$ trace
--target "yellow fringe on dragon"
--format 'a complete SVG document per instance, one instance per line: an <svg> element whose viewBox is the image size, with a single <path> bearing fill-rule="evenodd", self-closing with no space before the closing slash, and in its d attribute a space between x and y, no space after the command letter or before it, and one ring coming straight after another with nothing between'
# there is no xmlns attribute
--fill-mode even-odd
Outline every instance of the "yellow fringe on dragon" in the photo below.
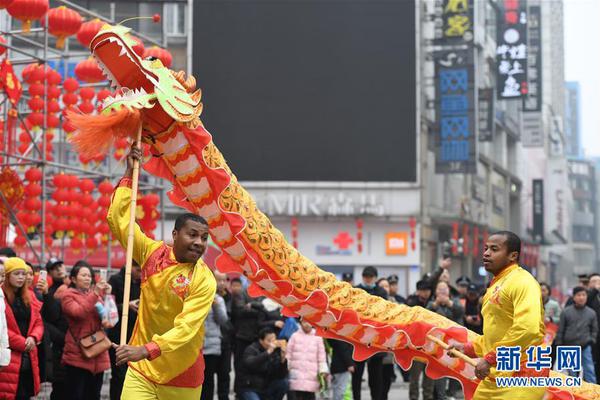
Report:
<svg viewBox="0 0 600 400"><path fill-rule="evenodd" d="M472 342L478 335L439 315L419 307L410 307L391 303L335 279L334 275L321 270L289 244L281 233L258 208L248 192L239 184L199 119L202 108L199 90L195 90L195 79L169 70L157 59L142 59L131 49L135 44L125 27L106 25L92 41L89 48L110 81L121 91L118 96L106 98L101 114L82 117L69 111L70 119L78 129L71 141L80 152L96 154L100 150L107 151L115 137L134 136L141 123L145 143L149 144L154 157L144 167L150 173L168 180L174 185L169 198L176 204L202 216L208 221L212 238L223 251L216 262L220 271L240 271L252 282L249 291L252 296L264 295L283 305L284 314L302 317L314 325L321 336L340 339L353 344L355 360L363 360L378 352L392 352L400 365L407 370L415 359L427 362L426 374L433 378L449 376L462 382L466 400L471 398L479 382L475 377L473 367L460 359L449 357L441 347L426 337L431 334L449 344ZM548 388L547 398L587 400L600 399L600 386L584 383L580 388ZM562 376L552 371L550 376Z"/></svg>

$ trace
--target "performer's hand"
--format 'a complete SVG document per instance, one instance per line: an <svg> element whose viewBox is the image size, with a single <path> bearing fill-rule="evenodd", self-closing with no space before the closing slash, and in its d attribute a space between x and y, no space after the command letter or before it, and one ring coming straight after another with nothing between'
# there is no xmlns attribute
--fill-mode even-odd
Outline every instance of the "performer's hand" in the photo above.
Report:
<svg viewBox="0 0 600 400"><path fill-rule="evenodd" d="M143 155L141 149L137 148L133 142L130 152L127 157L127 168L124 175L126 177L132 177L133 173L133 169L134 161L136 160L141 163Z"/></svg>
<svg viewBox="0 0 600 400"><path fill-rule="evenodd" d="M486 378L490 373L490 371L491 365L484 359L480 359L476 367L475 368L475 374L478 379L482 380Z"/></svg>
<svg viewBox="0 0 600 400"><path fill-rule="evenodd" d="M138 361L145 359L149 356L147 349L143 346L120 345L120 346L113 343L112 345L115 350L116 354L116 364L117 366L125 364L129 362L133 362Z"/></svg>

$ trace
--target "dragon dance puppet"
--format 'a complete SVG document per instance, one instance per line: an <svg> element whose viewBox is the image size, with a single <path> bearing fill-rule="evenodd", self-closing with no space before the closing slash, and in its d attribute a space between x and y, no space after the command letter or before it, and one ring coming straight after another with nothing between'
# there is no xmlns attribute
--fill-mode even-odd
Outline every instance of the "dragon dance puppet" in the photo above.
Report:
<svg viewBox="0 0 600 400"><path fill-rule="evenodd" d="M284 315L301 317L311 323L322 337L344 340L354 346L353 358L360 361L380 352L392 352L401 368L408 369L414 359L427 363L426 374L433 379L448 376L460 381L467 399L471 399L479 383L474 374L474 367L463 359L448 356L443 347L449 344L478 342L480 336L437 314L420 307L410 307L389 302L336 279L333 274L321 270L286 241L283 235L257 207L250 195L239 183L199 119L202 107L200 90L196 90L194 78L166 69L158 59L142 59L133 50L135 42L130 38L127 27L106 25L92 41L90 49L109 80L121 93L105 100L102 112L94 116L69 113L71 121L79 130L71 140L79 152L95 154L109 149L114 139L120 137L134 138L141 125L143 141L149 144L153 157L143 166L148 172L171 182L174 188L168 195L173 203L203 217L208 222L210 235L222 251L216 262L220 272L242 272L250 281L249 293L254 296L264 295L282 305ZM600 386L584 383L578 388L548 388L546 398L591 400L600 399ZM551 371L550 377L565 376Z"/></svg>

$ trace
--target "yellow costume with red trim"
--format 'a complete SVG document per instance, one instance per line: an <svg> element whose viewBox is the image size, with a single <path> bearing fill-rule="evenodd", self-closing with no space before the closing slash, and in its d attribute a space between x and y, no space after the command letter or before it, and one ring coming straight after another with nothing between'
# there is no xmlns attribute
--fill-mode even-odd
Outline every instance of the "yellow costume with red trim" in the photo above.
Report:
<svg viewBox="0 0 600 400"><path fill-rule="evenodd" d="M133 258L142 268L141 295L137 321L129 344L135 346L145 346L149 353L148 359L128 364L131 371L127 375L122 396L123 399L135 399L148 398L145 394L154 393L154 398L163 399L176 398L180 400L199 398L203 381L204 363L201 351L204 339L204 321L211 307L216 289L216 282L212 273L201 259L195 264L177 262L170 246L146 237L136 223L134 238ZM129 179L122 179L113 196L107 219L113 235L122 245L126 246L130 213L131 191ZM145 378L147 385L143 385Z"/></svg>
<svg viewBox="0 0 600 400"><path fill-rule="evenodd" d="M482 313L484 322L483 335L478 337L472 344L472 349L477 357L483 357L493 365L490 375L477 386L473 400L531 400L542 399L546 390L542 388L498 387L493 377L510 376L548 376L548 369L537 372L533 369L525 368L527 357L525 351L531 346L541 345L545 334L544 317L544 310L540 286L533 276L515 263L501 271L492 281L483 298ZM497 371L495 367L496 363L496 349L502 346L521 346L521 366L518 372ZM466 348L467 353L471 352Z"/></svg>

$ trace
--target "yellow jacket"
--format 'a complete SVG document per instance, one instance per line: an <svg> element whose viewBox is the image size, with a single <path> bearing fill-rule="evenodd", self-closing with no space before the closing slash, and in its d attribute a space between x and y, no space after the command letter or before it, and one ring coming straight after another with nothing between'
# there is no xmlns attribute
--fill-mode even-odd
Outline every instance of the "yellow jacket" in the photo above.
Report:
<svg viewBox="0 0 600 400"><path fill-rule="evenodd" d="M141 296L137 322L129 344L137 346L144 345L150 351L149 359L130 363L130 367L137 371L153 383L182 387L197 387L202 384L204 365L201 351L204 339L204 321L211 307L216 289L216 282L212 273L201 259L195 264L177 262L170 246L147 237L136 223L134 238L133 258L142 268ZM123 179L114 192L107 218L113 236L125 247L127 242L130 208L131 192L129 179Z"/></svg>
<svg viewBox="0 0 600 400"><path fill-rule="evenodd" d="M478 357L484 357L495 366L495 358L496 348L503 346L521 346L521 373L498 371L492 366L490 377L528 374L523 368L527 358L525 351L531 346L541 345L545 332L543 303L539 284L531 274L516 264L506 268L492 281L483 298L482 313L484 324L483 333L473 344L473 349ZM505 399L510 400L525 399L530 400L541 399L545 390L534 388L497 388L493 378L488 377L480 383L475 393L474 399Z"/></svg>

